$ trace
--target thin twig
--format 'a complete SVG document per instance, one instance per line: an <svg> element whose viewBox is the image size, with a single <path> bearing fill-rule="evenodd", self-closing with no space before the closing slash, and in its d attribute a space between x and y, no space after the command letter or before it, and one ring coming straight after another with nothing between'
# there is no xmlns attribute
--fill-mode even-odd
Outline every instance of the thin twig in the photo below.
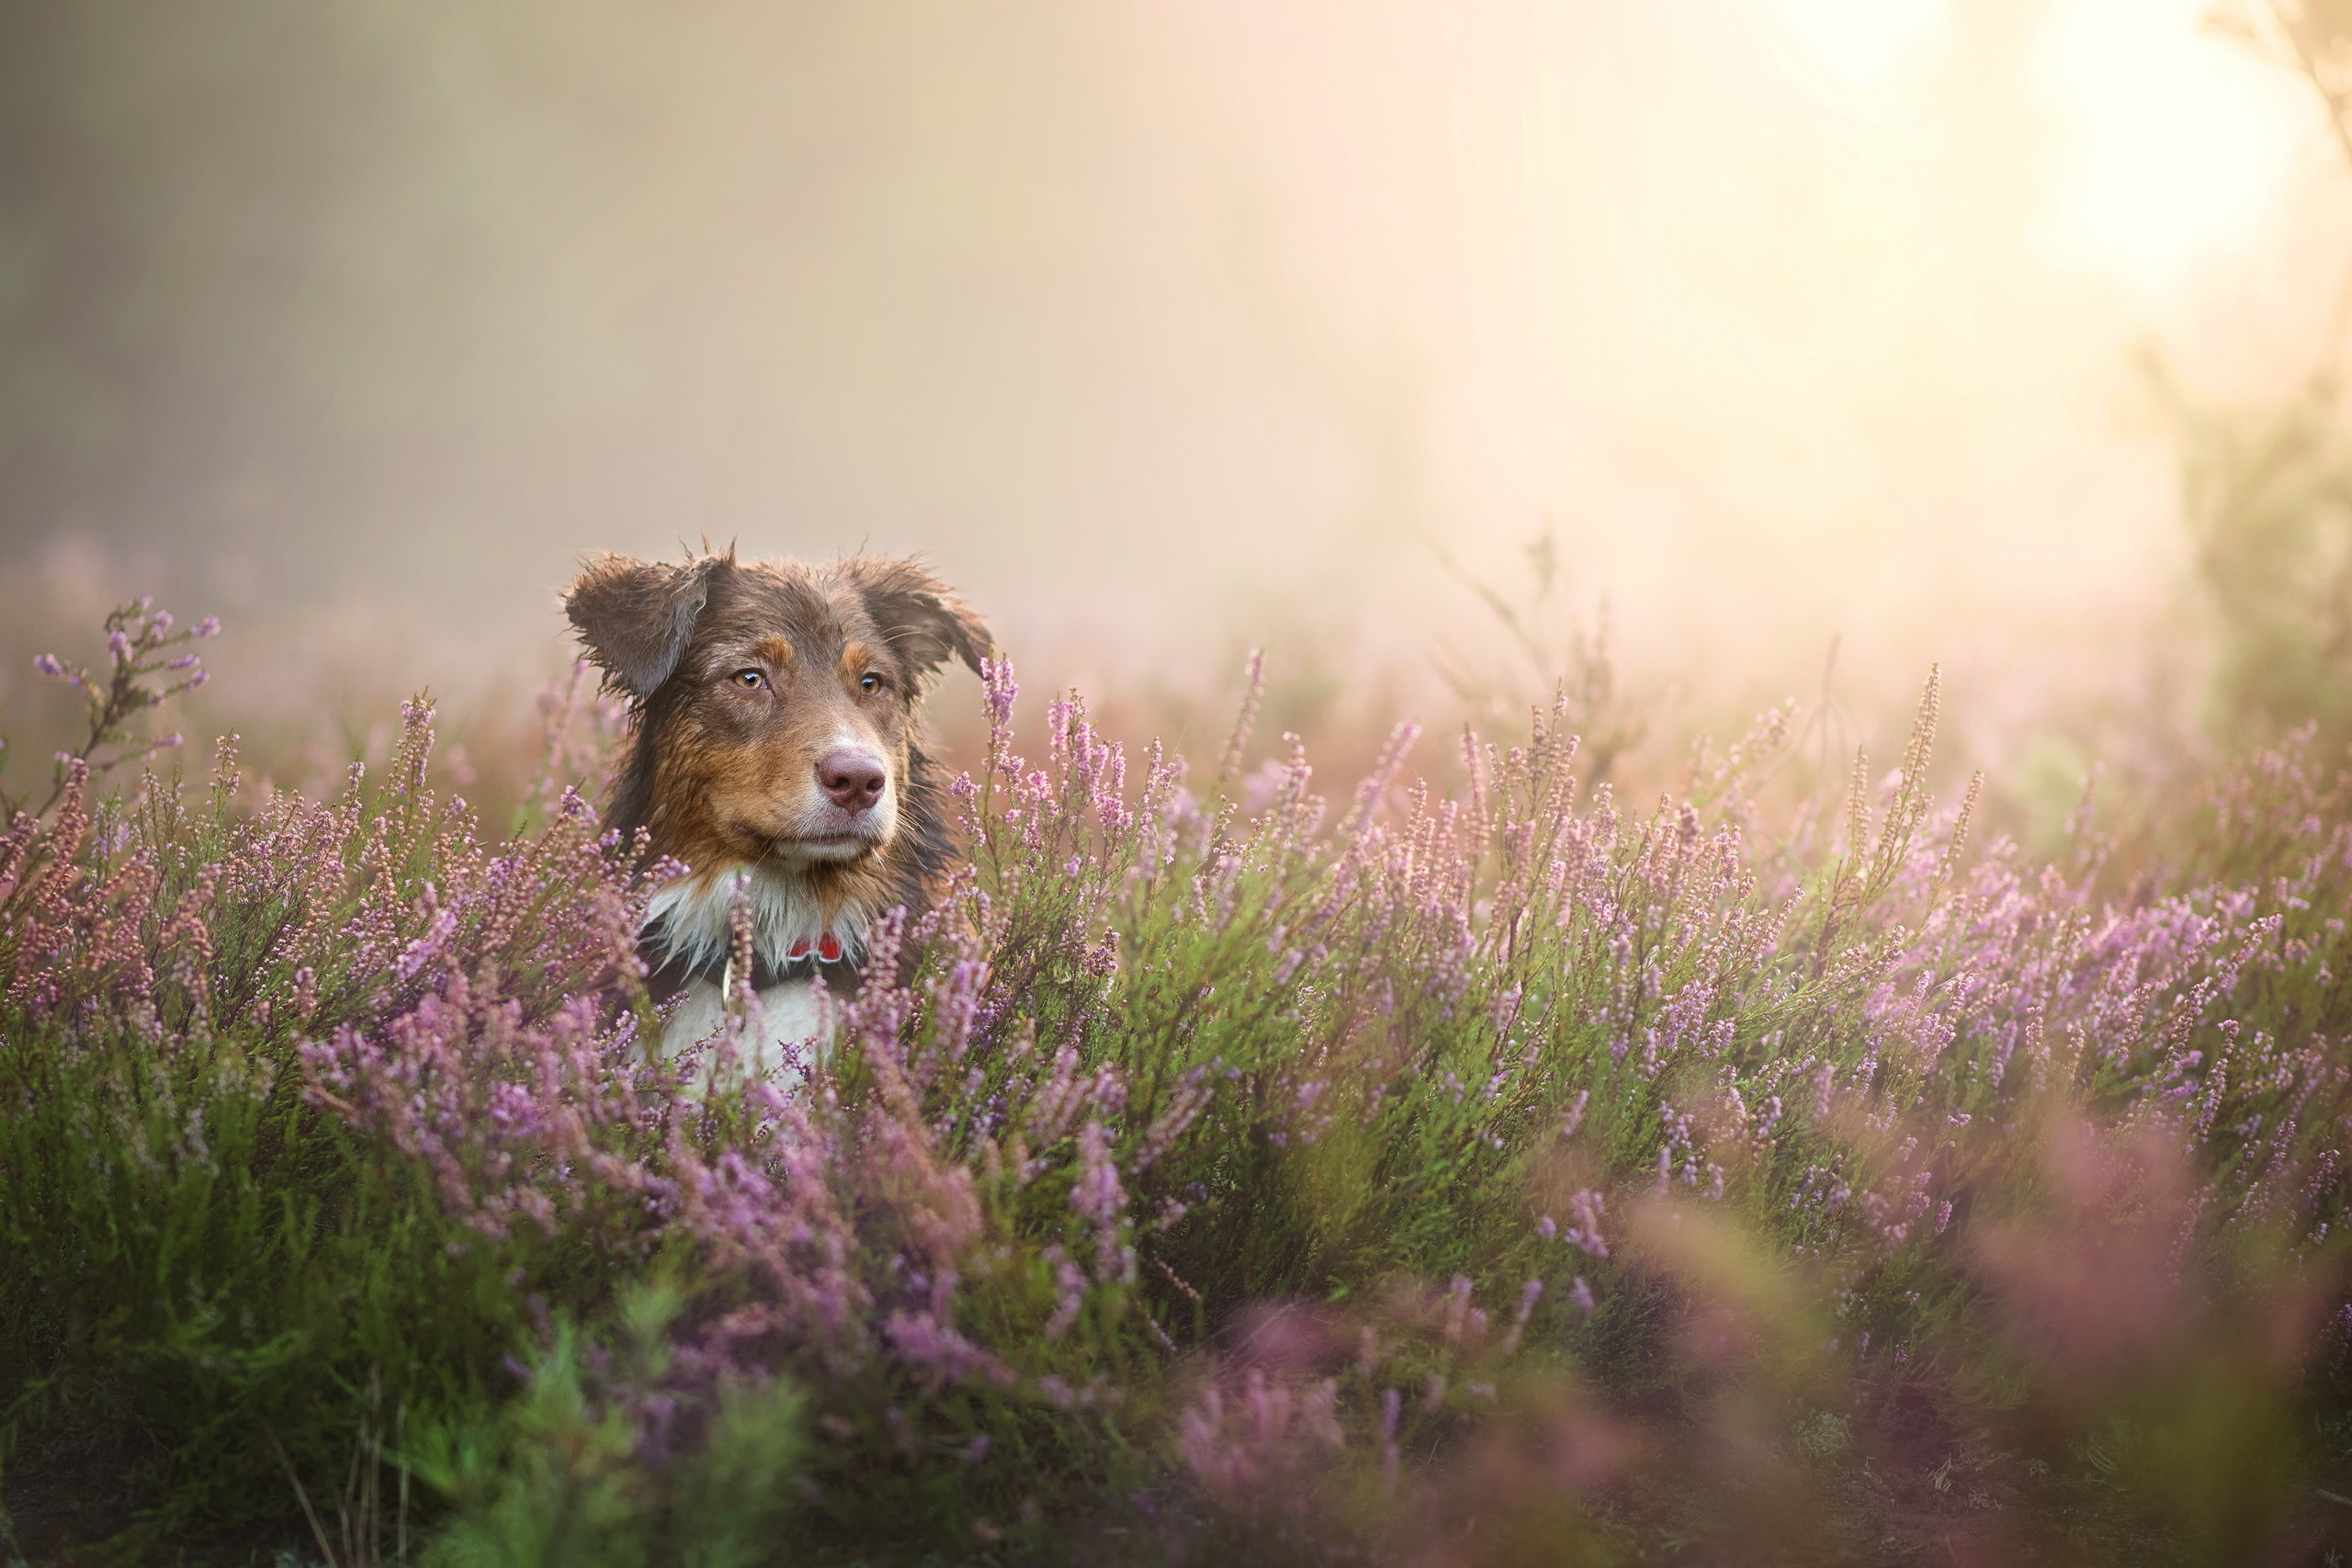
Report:
<svg viewBox="0 0 2352 1568"><path fill-rule="evenodd" d="M404 1565L408 1561L408 1525L410 1472L405 1459L405 1396L396 1405L395 1428L396 1440L403 1446L398 1472L399 1507L397 1531L397 1562Z"/></svg>
<svg viewBox="0 0 2352 1568"><path fill-rule="evenodd" d="M326 1568L339 1568L335 1553L324 1529L286 1452L272 1428L264 1426L265 1436L291 1484L322 1552Z"/></svg>

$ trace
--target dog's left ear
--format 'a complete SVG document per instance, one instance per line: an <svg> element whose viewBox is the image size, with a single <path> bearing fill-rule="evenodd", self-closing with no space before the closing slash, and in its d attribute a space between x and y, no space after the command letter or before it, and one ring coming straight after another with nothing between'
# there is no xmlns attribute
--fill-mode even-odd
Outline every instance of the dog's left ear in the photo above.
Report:
<svg viewBox="0 0 2352 1568"><path fill-rule="evenodd" d="M978 673L981 660L992 652L994 643L985 625L941 580L916 560L896 558L857 558L841 563L838 571L860 593L869 615L894 652L920 674L927 674L953 657Z"/></svg>

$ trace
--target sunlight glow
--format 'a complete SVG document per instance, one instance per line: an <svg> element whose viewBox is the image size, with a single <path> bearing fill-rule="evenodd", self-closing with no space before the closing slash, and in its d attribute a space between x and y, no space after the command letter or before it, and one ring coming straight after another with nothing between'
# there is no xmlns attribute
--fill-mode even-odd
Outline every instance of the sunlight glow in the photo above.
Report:
<svg viewBox="0 0 2352 1568"><path fill-rule="evenodd" d="M1883 85L1906 52L1942 22L1945 0L1773 0L1783 22L1826 68L1851 85L1866 88Z"/></svg>
<svg viewBox="0 0 2352 1568"><path fill-rule="evenodd" d="M2071 126L2073 145L2057 227L2064 247L2109 265L2137 286L2166 283L2202 251L2252 235L2271 213L2303 131L2296 83L2239 46L2199 31L2204 0L2074 0L2049 35L2042 78Z"/></svg>

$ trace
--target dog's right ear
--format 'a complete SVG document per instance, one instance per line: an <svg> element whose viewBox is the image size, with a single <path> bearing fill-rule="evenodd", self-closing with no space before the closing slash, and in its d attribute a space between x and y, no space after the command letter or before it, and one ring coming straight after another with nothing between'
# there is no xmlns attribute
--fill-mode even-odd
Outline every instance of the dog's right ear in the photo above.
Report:
<svg viewBox="0 0 2352 1568"><path fill-rule="evenodd" d="M645 563L616 555L607 555L588 563L565 595L565 610L594 661L605 671L611 683L643 702L674 672L695 620L707 602L714 577L732 565L731 556L711 555L679 565Z"/></svg>

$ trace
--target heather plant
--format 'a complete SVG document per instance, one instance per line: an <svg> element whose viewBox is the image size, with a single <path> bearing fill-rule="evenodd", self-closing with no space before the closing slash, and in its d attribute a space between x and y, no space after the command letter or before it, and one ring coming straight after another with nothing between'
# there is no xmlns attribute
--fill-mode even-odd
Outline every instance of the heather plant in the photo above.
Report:
<svg viewBox="0 0 2352 1568"><path fill-rule="evenodd" d="M1474 577L1440 551L1439 561L1490 614L1494 646L1476 652L1449 648L1439 656L1440 675L1476 724L1494 730L1516 727L1529 692L1555 692L1566 699L1587 776L1596 782L1609 777L1618 759L1639 747L1650 722L1646 706L1623 690L1611 646L1607 601L1602 599L1591 625L1568 604L1568 584L1556 533L1549 528L1521 545L1523 589L1515 595Z"/></svg>
<svg viewBox="0 0 2352 1568"><path fill-rule="evenodd" d="M939 1560L1598 1562L1672 1540L1710 1560L1877 1550L1922 1520L1980 1554L2226 1561L2246 1542L2304 1540L2344 1465L2343 974L2352 795L2301 740L2219 777L2191 854L2126 867L2086 801L2055 862L1969 840L1975 794L1939 808L1927 788L1941 694L1931 679L1899 765L1883 784L1858 756L1844 809L1768 825L1753 787L1794 731L1784 710L1640 811L1580 770L1569 693L1511 742L1463 736L1454 794L1414 782L1410 725L1333 814L1302 751L1243 782L1255 698L1209 779L1154 749L1134 776L1073 696L1046 705L1039 763L1018 753L1012 671L987 671L987 754L954 788L969 859L929 912L880 923L865 986L830 1003L834 1050L773 1080L747 1073L736 1046L757 996L687 1060L659 1060L634 938L654 866L563 790L499 840L428 787L431 710L413 705L389 779L320 804L217 776L199 800L152 774L134 796L101 796L72 768L53 816L19 815L0 853L0 1218L17 1265L0 1281L8 1505L23 1518L97 1458L137 1542L299 1526L330 1560L566 1562Z"/></svg>
<svg viewBox="0 0 2352 1568"><path fill-rule="evenodd" d="M72 765L53 818L20 815L0 852L7 1096L0 1212L14 1263L0 1289L8 1336L1 1356L20 1467L119 1472L129 1492L158 1498L151 1529L168 1534L207 1511L279 1511L276 1443L313 1462L356 1433L356 1388L374 1385L391 1404L477 1398L480 1374L528 1323L520 1304L533 1276L608 1269L609 1259L582 1254L598 1217L563 1215L496 1255L455 1245L441 1206L482 1151L406 1125L390 1135L416 1163L380 1161L322 1108L332 1092L306 1083L301 1051L367 1019L397 1018L415 1035L466 1009L536 1046L535 1071L582 1070L554 1053L611 1044L607 1020L582 1034L586 997L632 961L634 919L583 807L507 855L483 852L459 802L440 807L421 790L428 716L419 707L388 787L321 806L282 794L239 813L229 750L201 806L152 777L137 799L93 798L85 768ZM464 987L437 988L433 954L452 944L481 956ZM477 1233L496 1229L511 1189L492 1186L468 1221Z"/></svg>
<svg viewBox="0 0 2352 1568"><path fill-rule="evenodd" d="M74 689L84 708L85 729L76 746L55 756L51 788L38 807L0 789L0 816L12 821L24 810L40 818L60 803L76 767L96 776L181 744L176 732L138 740L130 732L133 719L176 696L202 688L209 679L198 655L182 649L218 633L218 620L211 616L181 629L169 612L157 609L151 598L142 598L111 611L104 625L110 669L103 677L45 654L35 659L38 672ZM8 761L5 740L0 740L0 768Z"/></svg>

